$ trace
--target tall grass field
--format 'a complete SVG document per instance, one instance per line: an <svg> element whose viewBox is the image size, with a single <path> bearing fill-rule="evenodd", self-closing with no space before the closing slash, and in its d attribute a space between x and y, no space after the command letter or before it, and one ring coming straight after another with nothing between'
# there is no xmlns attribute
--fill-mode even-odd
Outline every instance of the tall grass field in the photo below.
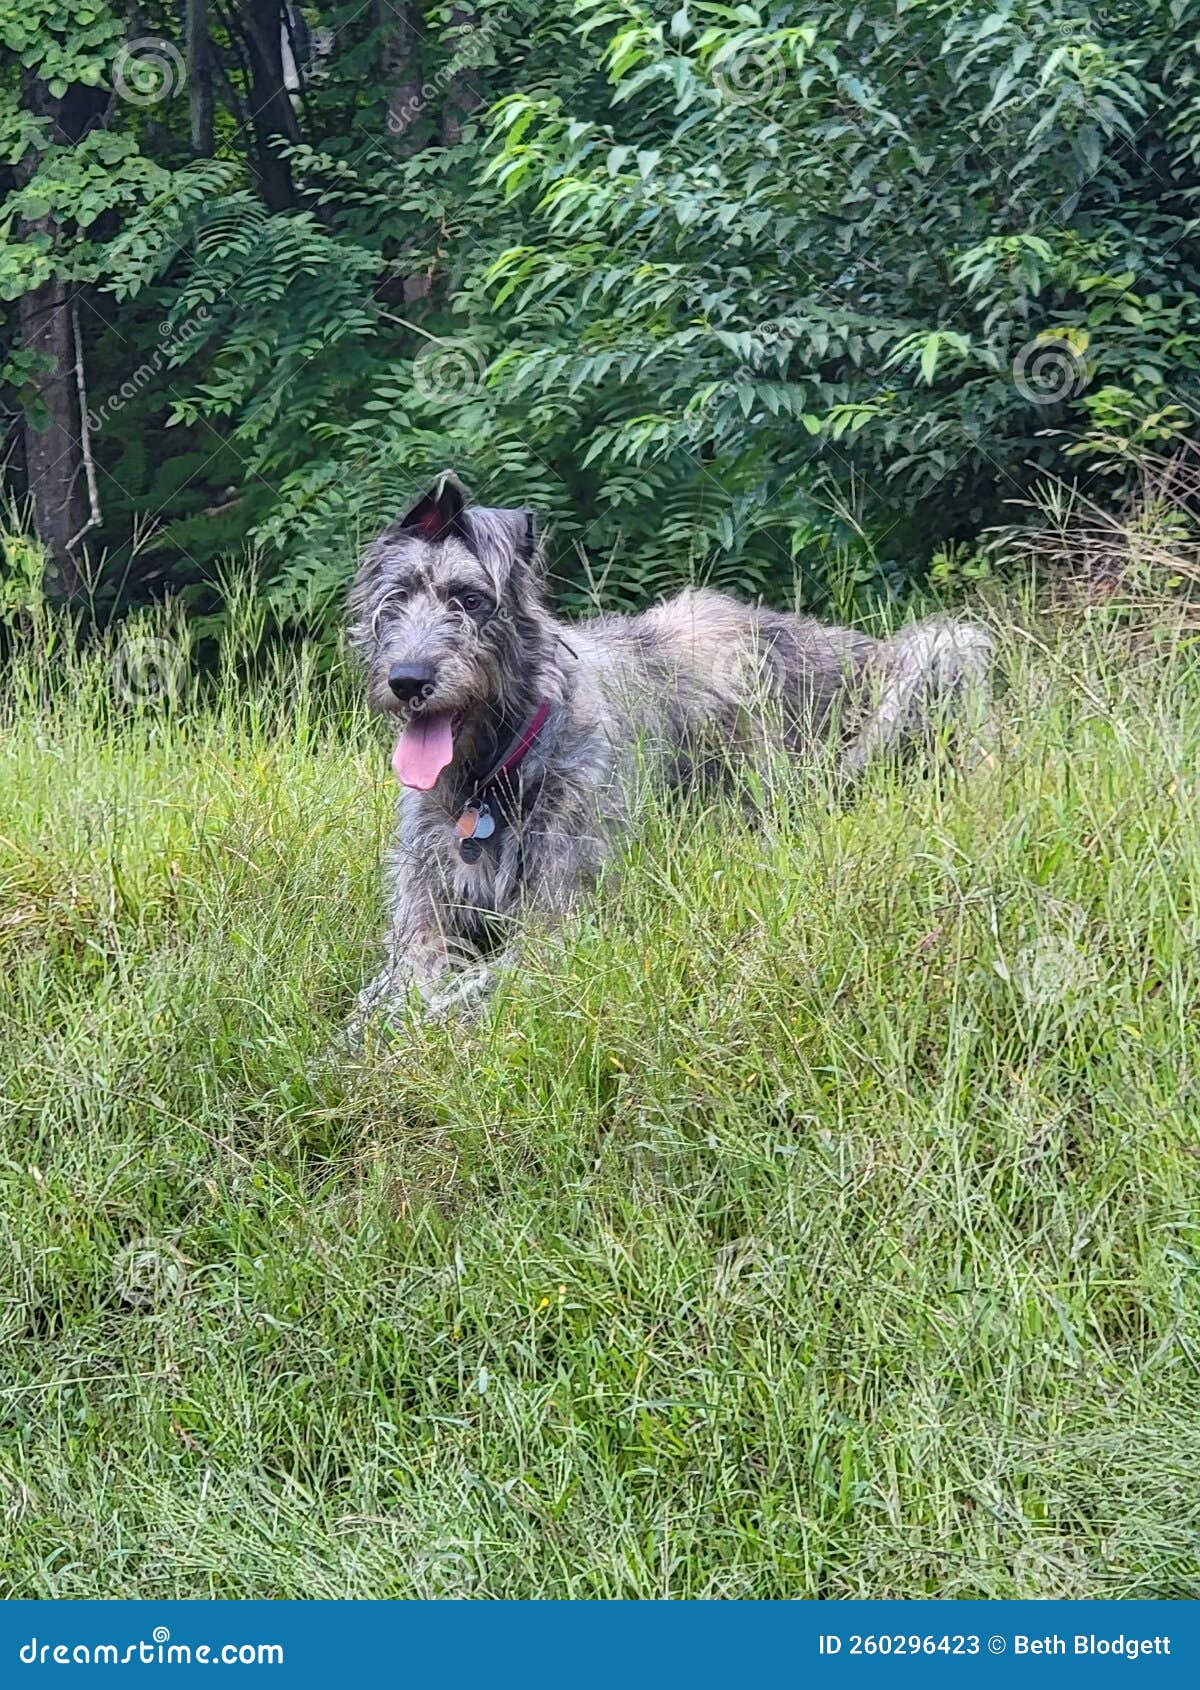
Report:
<svg viewBox="0 0 1200 1690"><path fill-rule="evenodd" d="M1197 1033L1200 915L1200 660L1177 630L1132 632L1099 615L1057 630L1026 619L1001 629L1001 693L979 748L926 769L878 769L848 806L799 771L764 782L757 819L702 801L652 805L612 880L561 936L530 934L519 965L477 1023L400 1021L354 1057L337 1040L357 988L376 964L378 861L394 797L385 744L340 679L297 650L196 683L176 629L148 624L82 656L45 633L14 656L0 710L0 1580L5 1594L52 1597L1185 1597L1200 1594L1200 1081Z"/></svg>

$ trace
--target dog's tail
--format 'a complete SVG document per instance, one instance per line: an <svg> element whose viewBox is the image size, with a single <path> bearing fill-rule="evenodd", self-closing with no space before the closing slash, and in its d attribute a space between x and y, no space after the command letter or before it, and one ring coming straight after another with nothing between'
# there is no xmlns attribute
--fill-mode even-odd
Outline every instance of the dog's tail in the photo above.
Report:
<svg viewBox="0 0 1200 1690"><path fill-rule="evenodd" d="M879 645L867 665L871 686L867 711L842 758L845 770L856 774L874 759L928 737L945 716L958 713L984 699L994 645L986 630L974 623L939 616L910 626Z"/></svg>

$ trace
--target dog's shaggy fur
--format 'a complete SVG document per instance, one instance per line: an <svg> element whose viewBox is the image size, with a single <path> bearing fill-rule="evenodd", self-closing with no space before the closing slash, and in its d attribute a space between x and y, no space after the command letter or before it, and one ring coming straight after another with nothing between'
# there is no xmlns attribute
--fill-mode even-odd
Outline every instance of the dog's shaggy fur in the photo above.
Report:
<svg viewBox="0 0 1200 1690"><path fill-rule="evenodd" d="M882 641L803 617L745 605L715 592L691 589L636 616L607 615L564 626L545 607L530 513L469 506L453 478L445 477L366 551L351 593L352 639L363 660L369 702L405 733L416 711L440 727L448 761L427 790L403 790L389 876L390 929L384 969L360 996L357 1020L415 989L433 1012L475 999L492 978L484 957L509 940L515 918L528 909L555 918L590 885L631 814L641 779L672 786L754 755L773 742L801 755L826 741L849 776L878 754L911 740L935 717L939 703L984 679L990 653L989 637L974 625L935 618ZM491 801L498 825L473 862L464 861L454 823L482 780L546 700L550 709L536 742ZM398 677L424 680L414 700L397 695Z"/></svg>

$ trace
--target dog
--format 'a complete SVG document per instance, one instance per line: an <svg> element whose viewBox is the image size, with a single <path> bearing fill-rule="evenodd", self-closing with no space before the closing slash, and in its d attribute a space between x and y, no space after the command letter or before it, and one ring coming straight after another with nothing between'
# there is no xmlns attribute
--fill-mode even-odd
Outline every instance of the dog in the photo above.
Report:
<svg viewBox="0 0 1200 1690"><path fill-rule="evenodd" d="M529 511L473 506L455 477L445 474L366 550L350 592L350 637L362 663L368 702L397 732L392 765L401 787L396 840L387 865L389 927L383 970L361 993L351 1030L360 1031L370 1014L417 997L432 1016L476 1004L489 988L521 917L532 912L556 922L592 885L633 814L645 778L676 788L781 746L799 758L830 745L843 775L852 780L876 757L909 744L933 723L942 707L984 682L992 650L988 634L975 624L935 617L885 640L693 588L636 615L605 614L568 626L546 608L534 521Z"/></svg>

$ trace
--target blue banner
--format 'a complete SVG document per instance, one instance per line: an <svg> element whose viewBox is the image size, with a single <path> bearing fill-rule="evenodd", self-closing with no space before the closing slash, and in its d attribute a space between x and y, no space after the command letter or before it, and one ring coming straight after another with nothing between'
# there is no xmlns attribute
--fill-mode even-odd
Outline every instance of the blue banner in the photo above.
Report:
<svg viewBox="0 0 1200 1690"><path fill-rule="evenodd" d="M1195 1683L1200 1662L1200 1607L1186 1602L955 1602L639 1603L144 1601L12 1602L0 1605L0 1685L95 1684L151 1676L185 1685L217 1666L224 1675L282 1686L325 1684L345 1673L361 1683L417 1681L537 1690L542 1686L655 1687L678 1682L724 1690L748 1677L884 1684L923 1677L964 1683L1011 1681L1033 1674L1042 1682Z"/></svg>

